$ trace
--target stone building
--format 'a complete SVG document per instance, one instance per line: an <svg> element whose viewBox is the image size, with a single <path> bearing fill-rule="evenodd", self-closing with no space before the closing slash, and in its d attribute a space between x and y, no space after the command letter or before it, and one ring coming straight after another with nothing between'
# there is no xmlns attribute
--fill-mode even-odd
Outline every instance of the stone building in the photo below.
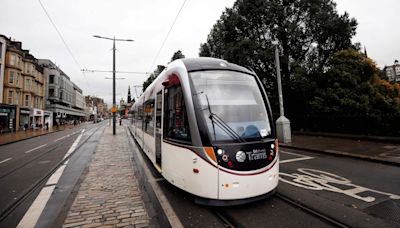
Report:
<svg viewBox="0 0 400 228"><path fill-rule="evenodd" d="M36 128L44 126L44 88L45 82L43 76L43 68L38 64L38 60L26 50L22 50L22 43L17 41L13 41L2 35L1 43L5 41L5 45L0 45L7 50L3 51L1 60L3 63L1 68L3 77L0 79L3 81L2 86L2 98L0 106L0 127L3 132L15 131L24 129L25 125Z"/></svg>

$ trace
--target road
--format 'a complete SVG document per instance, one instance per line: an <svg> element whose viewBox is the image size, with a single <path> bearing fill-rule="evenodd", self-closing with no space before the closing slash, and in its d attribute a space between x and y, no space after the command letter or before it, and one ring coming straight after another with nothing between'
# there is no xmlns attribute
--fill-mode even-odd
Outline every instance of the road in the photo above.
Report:
<svg viewBox="0 0 400 228"><path fill-rule="evenodd" d="M268 199L245 205L219 208L199 206L193 203L193 196L171 185L157 173L148 160L146 165L152 170L153 176L169 201L175 212L185 227L305 227L400 227L400 188L399 167L355 159L292 150L282 149L280 153L280 182L276 194Z"/></svg>
<svg viewBox="0 0 400 228"><path fill-rule="evenodd" d="M31 204L50 175L63 160L65 156L80 134L82 136L78 147L85 143L86 139L101 126L105 124L105 122L101 124L83 124L74 128L37 137L6 145L0 147L0 210L1 216L0 226L16 226Z"/></svg>

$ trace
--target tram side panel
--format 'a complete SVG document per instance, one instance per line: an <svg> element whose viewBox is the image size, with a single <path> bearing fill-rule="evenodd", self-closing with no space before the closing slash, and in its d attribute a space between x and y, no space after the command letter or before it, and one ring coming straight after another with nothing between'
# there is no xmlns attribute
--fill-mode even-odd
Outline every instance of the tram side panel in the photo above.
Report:
<svg viewBox="0 0 400 228"><path fill-rule="evenodd" d="M164 142L162 144L162 174L169 182L186 191L201 197L214 199L218 199L218 169L207 162L193 151L189 149Z"/></svg>

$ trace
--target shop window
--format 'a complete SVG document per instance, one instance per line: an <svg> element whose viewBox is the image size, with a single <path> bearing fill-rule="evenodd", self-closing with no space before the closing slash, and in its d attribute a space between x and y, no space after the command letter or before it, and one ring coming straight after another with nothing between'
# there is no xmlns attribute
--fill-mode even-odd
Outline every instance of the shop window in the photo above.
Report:
<svg viewBox="0 0 400 228"><path fill-rule="evenodd" d="M191 139L189 126L183 92L181 86L176 84L171 87L165 89L164 99L165 103L164 110L165 110L164 125L164 136L167 138L180 141L187 142L191 142ZM175 76L176 77L175 81L179 79Z"/></svg>

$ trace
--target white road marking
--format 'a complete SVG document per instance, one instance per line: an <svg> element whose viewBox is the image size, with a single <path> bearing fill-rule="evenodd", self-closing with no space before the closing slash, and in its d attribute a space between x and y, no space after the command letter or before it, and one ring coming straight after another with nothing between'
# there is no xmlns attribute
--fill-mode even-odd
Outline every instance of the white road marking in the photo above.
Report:
<svg viewBox="0 0 400 228"><path fill-rule="evenodd" d="M297 158L284 160L279 162L281 164L286 163L299 161L313 159L313 157L300 157L302 158Z"/></svg>
<svg viewBox="0 0 400 228"><path fill-rule="evenodd" d="M52 193L55 188L55 185L52 186L44 187L39 194L31 206L18 225L17 228L23 228L34 227L36 224L39 218Z"/></svg>
<svg viewBox="0 0 400 228"><path fill-rule="evenodd" d="M47 203L51 196L66 166L69 160L67 160L64 164L58 168L56 172L52 174L52 175L47 182L45 187L41 191L22 219L18 224L17 228L27 228L27 227L31 228L35 227L36 224ZM72 153L76 148L85 130L83 129L78 138L74 142L70 148L67 153L68 155Z"/></svg>
<svg viewBox="0 0 400 228"><path fill-rule="evenodd" d="M84 128L81 133L75 141L68 151L65 155L63 159L64 159L70 155L76 148L77 147L80 140L85 130Z"/></svg>
<svg viewBox="0 0 400 228"><path fill-rule="evenodd" d="M283 160L279 161L280 164L282 164L286 163L299 161L303 160L307 160L314 159L314 157L303 155L295 153L284 151L280 151L280 153L288 154L296 156L300 157L299 158L295 158Z"/></svg>
<svg viewBox="0 0 400 228"><path fill-rule="evenodd" d="M365 202L373 202L377 199L372 195L367 195L369 191L378 194L383 195L392 199L400 200L400 195L390 193L372 189L354 184L348 179L344 177L331 173L319 170L312 169L306 168L297 168L298 173L287 173L281 172L279 177L280 181L290 184L294 186L299 187L310 190L321 191L323 190L343 194Z"/></svg>
<svg viewBox="0 0 400 228"><path fill-rule="evenodd" d="M0 164L8 161L12 159L13 158L7 158L7 159L0 161Z"/></svg>
<svg viewBox="0 0 400 228"><path fill-rule="evenodd" d="M41 148L47 146L47 144L43 144L43 145L37 147L27 151L24 153L29 153L36 150Z"/></svg>

